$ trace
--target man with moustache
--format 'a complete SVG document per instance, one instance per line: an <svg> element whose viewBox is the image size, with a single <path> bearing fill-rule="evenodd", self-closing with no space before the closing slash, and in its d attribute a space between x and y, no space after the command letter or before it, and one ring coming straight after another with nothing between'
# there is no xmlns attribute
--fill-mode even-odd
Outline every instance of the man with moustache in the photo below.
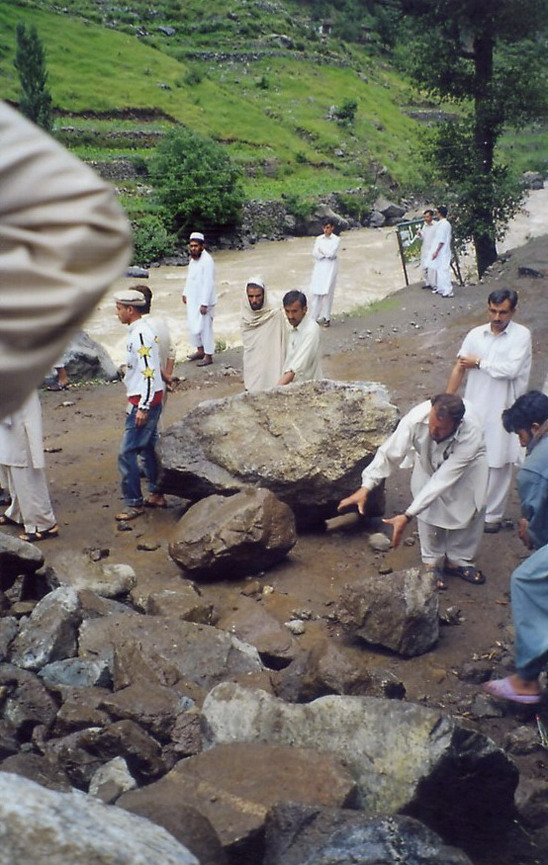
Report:
<svg viewBox="0 0 548 865"><path fill-rule="evenodd" d="M447 392L455 394L466 376L464 398L471 403L484 426L489 472L486 513L484 531L496 534L501 528L511 484L513 467L519 456L519 443L516 437L506 432L501 421L501 413L513 404L527 389L532 359L531 333L527 328L513 321L518 302L518 292L508 288L499 288L489 293L488 302L489 323L471 329L464 339L447 385Z"/></svg>
<svg viewBox="0 0 548 865"><path fill-rule="evenodd" d="M457 395L443 393L416 406L402 418L396 430L378 450L373 460L363 471L361 488L339 503L339 511L354 504L363 515L369 492L390 475L408 457L414 462L411 483L412 502L403 513L383 521L393 527L393 546L397 547L408 524L417 516L422 561L438 589L445 589L444 572L476 585L484 583L486 579L474 562L482 535L487 469L482 428L472 409Z"/></svg>
<svg viewBox="0 0 548 865"><path fill-rule="evenodd" d="M294 381L300 382L322 378L321 359L321 332L320 327L308 311L306 295L298 290L293 290L286 293L283 298L284 312L291 328L289 333L287 350L283 366L283 371L277 385L286 385Z"/></svg>
<svg viewBox="0 0 548 865"><path fill-rule="evenodd" d="M191 344L196 346L196 351L187 356L190 361L198 361L197 366L204 367L213 363L214 346L213 327L213 321L215 305L217 300L215 286L215 267L212 257L205 249L205 238L203 233L195 231L191 233L189 241L189 250L190 258L186 283L182 296L182 302L187 306L187 319Z"/></svg>

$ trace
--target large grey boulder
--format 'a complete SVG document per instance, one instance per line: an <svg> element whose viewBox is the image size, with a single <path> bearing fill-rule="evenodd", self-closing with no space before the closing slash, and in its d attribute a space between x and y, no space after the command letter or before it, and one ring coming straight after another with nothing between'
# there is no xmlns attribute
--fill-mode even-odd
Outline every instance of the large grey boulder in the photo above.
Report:
<svg viewBox="0 0 548 865"><path fill-rule="evenodd" d="M54 559L55 577L60 586L69 586L79 591L88 590L101 597L112 598L127 595L136 584L136 575L134 570L129 564L99 561L95 562L90 559L89 555L72 552L58 554Z"/></svg>
<svg viewBox="0 0 548 865"><path fill-rule="evenodd" d="M116 807L105 805L93 797L80 792L62 793L48 790L24 778L0 772L0 824L1 828L0 865L44 865L81 865L85 863L100 863L104 865L199 865L198 860L184 847L162 828Z"/></svg>
<svg viewBox="0 0 548 865"><path fill-rule="evenodd" d="M360 813L292 803L276 806L267 817L264 865L382 865L473 865L465 853L445 844L439 836L413 818L401 816L370 817Z"/></svg>
<svg viewBox="0 0 548 865"><path fill-rule="evenodd" d="M95 379L106 381L113 381L119 378L118 370L107 351L102 345L94 340L85 331L79 331L70 342L63 357L65 367L70 381L81 381ZM48 384L56 382L56 376L52 374L45 379Z"/></svg>
<svg viewBox="0 0 548 865"><path fill-rule="evenodd" d="M234 636L211 626L196 624L165 616L143 616L115 614L105 619L91 619L84 622L80 629L79 647L81 657L107 657L113 671L114 687L116 691L142 681L175 688L177 693L199 699L216 684L228 677L244 676L263 671L263 666L255 648L239 640Z"/></svg>
<svg viewBox="0 0 548 865"><path fill-rule="evenodd" d="M233 683L223 683L212 690L203 704L205 747L231 742L266 742L299 748L313 745L317 751L332 753L345 764L358 784L361 806L377 813L408 813L444 835L459 825L482 827L507 818L513 811L513 794L519 777L515 765L490 739L460 725L456 719L420 705L371 697L325 696L305 705L288 704L261 691L247 690Z"/></svg>
<svg viewBox="0 0 548 865"><path fill-rule="evenodd" d="M182 420L168 427L161 439L159 453L162 469L162 486L165 491L195 500L214 494L230 495L248 487L262 487L270 490L293 510L300 525L313 523L334 515L338 501L361 485L361 470L371 461L378 447L394 429L398 419L398 410L390 403L386 388L374 383L347 383L323 380L290 385L259 393L249 393L201 403ZM381 514L384 506L382 490L369 498L370 513Z"/></svg>
<svg viewBox="0 0 548 865"><path fill-rule="evenodd" d="M383 196L379 196L373 205L373 209L381 213L385 218L387 224L391 225L402 219L406 212L404 207L389 200Z"/></svg>
<svg viewBox="0 0 548 865"><path fill-rule="evenodd" d="M439 638L439 598L430 574L414 568L386 575L372 574L344 587L337 604L336 613L338 620L349 634L362 638L370 644L380 645L406 657L411 657L425 653L433 647Z"/></svg>
<svg viewBox="0 0 548 865"><path fill-rule="evenodd" d="M294 517L291 509L267 489L246 489L229 497L216 495L205 498L190 508L176 524L169 546L169 555L195 579L239 578L265 570L283 559L296 543L297 537Z"/></svg>
<svg viewBox="0 0 548 865"><path fill-rule="evenodd" d="M272 806L281 801L299 802L337 807L352 807L356 793L356 784L350 773L335 756L307 749L268 744L248 743L221 745L201 754L180 761L167 775L145 790L126 794L118 802L123 807L154 796L159 801L168 799L194 807L210 821L225 849L233 854L238 850L245 861L251 861L249 847L263 834L266 815Z"/></svg>
<svg viewBox="0 0 548 865"><path fill-rule="evenodd" d="M58 707L53 697L47 690L34 673L9 664L0 664L0 692L3 698L2 707L2 718L20 741L26 741L30 739L34 728L40 725L48 727L54 722Z"/></svg>

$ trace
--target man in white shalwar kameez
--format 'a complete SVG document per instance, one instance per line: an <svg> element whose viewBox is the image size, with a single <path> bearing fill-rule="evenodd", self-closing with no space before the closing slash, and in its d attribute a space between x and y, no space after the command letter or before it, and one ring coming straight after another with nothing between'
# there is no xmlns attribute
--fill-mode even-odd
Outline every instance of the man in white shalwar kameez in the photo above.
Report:
<svg viewBox="0 0 548 865"><path fill-rule="evenodd" d="M454 394L440 394L415 407L402 418L396 430L378 450L373 460L363 471L361 489L339 503L339 510L355 504L362 514L369 493L407 459L412 460L413 470L411 481L412 502L403 513L383 521L393 526L393 545L397 547L407 524L417 517L422 560L428 571L432 571L438 589L445 589L444 571L474 584L485 583L485 576L473 565L482 536L488 466L486 459L482 425L471 407Z"/></svg>
<svg viewBox="0 0 548 865"><path fill-rule="evenodd" d="M244 383L246 390L253 392L269 389L276 386L281 375L285 356L288 328L283 310L280 306L273 308L270 303L266 287L261 276L253 276L247 281L242 298L240 325L243 345L243 365Z"/></svg>
<svg viewBox="0 0 548 865"><path fill-rule="evenodd" d="M453 297L451 277L452 231L450 223L447 219L447 209L444 205L437 208L438 220L432 248L431 257L427 263L428 271L433 270L435 274L435 287L432 292L445 297Z"/></svg>
<svg viewBox="0 0 548 865"><path fill-rule="evenodd" d="M490 293L488 300L489 323L473 328L464 339L448 382L447 391L455 394L466 375L464 396L473 406L484 426L489 471L485 531L491 534L500 530L511 486L513 467L520 458L519 442L516 436L505 431L501 419L502 412L509 407L527 390L532 360L532 347L530 330L512 320L517 307L518 295L513 289L501 288Z"/></svg>
<svg viewBox="0 0 548 865"><path fill-rule="evenodd" d="M189 244L190 258L186 283L181 299L187 308L187 320L191 345L196 346L196 351L188 356L189 360L198 361L197 366L203 367L209 365L213 362L214 347L213 324L214 310L217 299L215 285L215 267L212 257L205 249L205 238L201 232L194 232L190 235Z"/></svg>
<svg viewBox="0 0 548 865"><path fill-rule="evenodd" d="M23 540L34 542L58 536L58 529L49 494L44 461L41 408L38 393L34 391L19 409L0 422L0 462L4 467L8 481L11 503L0 519L0 525L24 525L25 533L19 536Z"/></svg>
<svg viewBox="0 0 548 865"><path fill-rule="evenodd" d="M341 239L333 233L335 227L332 221L326 220L323 225L323 234L316 238L312 254L315 261L308 293L312 295L311 316L317 322L323 317L323 327L329 327L338 269L338 252Z"/></svg>
<svg viewBox="0 0 548 865"><path fill-rule="evenodd" d="M421 241L421 265L424 283L422 288L433 290L436 286L436 272L434 268L430 268L429 265L434 248L434 242L436 233L437 225L433 220L434 212L432 209L426 209L423 214L424 222L418 233Z"/></svg>
<svg viewBox="0 0 548 865"><path fill-rule="evenodd" d="M321 330L314 318L308 313L306 296L301 291L293 290L285 294L283 300L284 311L290 326L287 348L282 374L277 385L285 385L294 381L300 382L322 378L321 357Z"/></svg>

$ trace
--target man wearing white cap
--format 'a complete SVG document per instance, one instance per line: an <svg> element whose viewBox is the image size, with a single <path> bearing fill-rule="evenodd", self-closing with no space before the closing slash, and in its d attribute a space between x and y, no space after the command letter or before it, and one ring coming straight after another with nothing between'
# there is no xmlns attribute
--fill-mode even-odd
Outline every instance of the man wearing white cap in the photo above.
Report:
<svg viewBox="0 0 548 865"><path fill-rule="evenodd" d="M189 241L189 250L190 258L186 283L182 298L183 303L187 308L187 319L191 344L196 345L196 351L187 356L190 361L198 361L197 365L201 367L209 365L213 362L214 345L213 328L214 308L217 300L215 288L215 269L212 257L205 249L205 238L201 232L192 232Z"/></svg>
<svg viewBox="0 0 548 865"><path fill-rule="evenodd" d="M158 491L158 465L155 450L158 423L162 407L163 387L157 339L142 315L146 307L146 300L141 292L130 288L115 295L117 315L121 323L128 325L128 337L126 367L124 379L128 400L125 428L118 459L118 464L122 478L122 492L125 505L125 510L115 516L118 521L134 519L144 513L144 504L153 507L164 507L163 497ZM146 501L142 498L139 456L143 457L142 462L150 493Z"/></svg>
<svg viewBox="0 0 548 865"><path fill-rule="evenodd" d="M278 304L274 309L270 304L265 284L261 276L253 276L247 282L242 299L240 328L242 333L244 386L249 391L258 391L275 387L281 375L285 356L288 330L282 308Z"/></svg>

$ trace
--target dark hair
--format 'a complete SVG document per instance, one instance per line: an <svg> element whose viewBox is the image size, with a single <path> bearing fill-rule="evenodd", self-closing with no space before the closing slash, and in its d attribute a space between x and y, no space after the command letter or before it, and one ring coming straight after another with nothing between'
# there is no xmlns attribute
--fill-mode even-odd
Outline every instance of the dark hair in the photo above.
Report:
<svg viewBox="0 0 548 865"><path fill-rule="evenodd" d="M429 209L424 210L423 215L429 214L432 216L434 215L434 211L433 210L429 208Z"/></svg>
<svg viewBox="0 0 548 865"><path fill-rule="evenodd" d="M129 287L133 290L139 291L143 296L146 302L146 306L140 308L143 314L147 314L150 313L152 298L152 292L150 288L146 285L136 284Z"/></svg>
<svg viewBox="0 0 548 865"><path fill-rule="evenodd" d="M536 390L531 390L518 398L511 407L503 411L502 416L502 422L505 430L510 433L516 433L521 429L530 431L534 423L541 424L545 422L548 418L548 396L541 392Z"/></svg>
<svg viewBox="0 0 548 865"><path fill-rule="evenodd" d="M447 217L448 210L447 206L441 205L437 207L438 214L439 212L443 217Z"/></svg>
<svg viewBox="0 0 548 865"><path fill-rule="evenodd" d="M432 407L435 409L438 419L442 420L449 418L457 425L463 419L465 412L465 406L461 397L455 394L443 393L431 398Z"/></svg>
<svg viewBox="0 0 548 865"><path fill-rule="evenodd" d="M324 227L328 225L332 225L334 229L336 224L335 221L331 218L325 218L322 222L322 226Z"/></svg>
<svg viewBox="0 0 548 865"><path fill-rule="evenodd" d="M284 307L289 306L296 302L299 302L302 308L307 307L307 300L306 296L303 292L296 290L291 290L284 295L282 303Z"/></svg>
<svg viewBox="0 0 548 865"><path fill-rule="evenodd" d="M488 297L488 304L501 304L508 300L510 302L512 310L516 308L518 301L518 294L515 290L508 288L497 288L490 293Z"/></svg>

